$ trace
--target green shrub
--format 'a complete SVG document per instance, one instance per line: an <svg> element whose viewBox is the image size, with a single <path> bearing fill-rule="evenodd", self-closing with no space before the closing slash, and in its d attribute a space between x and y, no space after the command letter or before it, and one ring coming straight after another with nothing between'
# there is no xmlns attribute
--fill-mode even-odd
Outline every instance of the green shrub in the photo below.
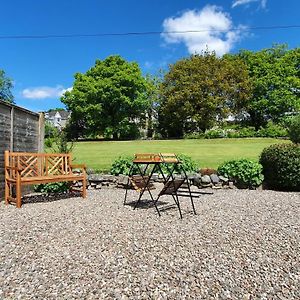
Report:
<svg viewBox="0 0 300 300"><path fill-rule="evenodd" d="M52 148L53 144L55 141L56 140L52 137L47 137L49 138L45 138L44 143L45 147L48 148Z"/></svg>
<svg viewBox="0 0 300 300"><path fill-rule="evenodd" d="M219 129L209 129L211 130L207 130L204 135L204 138L209 139L222 138L226 137L226 135L224 131L225 130Z"/></svg>
<svg viewBox="0 0 300 300"><path fill-rule="evenodd" d="M253 188L258 186L263 182L262 168L261 164L247 159L240 159L238 160L234 160L228 161L222 164L218 169L218 174L225 176L229 178L234 181L237 186L243 188Z"/></svg>
<svg viewBox="0 0 300 300"><path fill-rule="evenodd" d="M111 167L110 170L110 174L114 175L118 175L122 174L125 175L129 175L130 170L132 165L133 156L120 156L113 162ZM137 166L134 170L134 172L138 172Z"/></svg>
<svg viewBox="0 0 300 300"><path fill-rule="evenodd" d="M257 131L256 136L261 137L277 138L280 137L286 137L288 133L287 132L286 128L283 127L277 124L275 124L271 121L269 121L266 126L267 127L262 127Z"/></svg>
<svg viewBox="0 0 300 300"><path fill-rule="evenodd" d="M58 153L69 153L73 150L74 146L73 142L68 140L68 136L66 130L60 130L62 131L57 130L53 137L48 137L45 141L45 146L49 148L51 152ZM36 192L49 193L59 193L66 192L69 188L69 184L65 182L57 182L59 183L54 183L42 184L38 185L34 188Z"/></svg>
<svg viewBox="0 0 300 300"><path fill-rule="evenodd" d="M69 183L67 182L56 182L58 183L53 183L41 184L34 186L34 190L37 192L45 193L49 194L50 193L63 193L68 191L69 189Z"/></svg>
<svg viewBox="0 0 300 300"><path fill-rule="evenodd" d="M300 144L300 115L297 116L292 118L289 123L288 126L288 134L291 141L296 144Z"/></svg>
<svg viewBox="0 0 300 300"><path fill-rule="evenodd" d="M263 150L260 157L260 162L263 167L263 173L265 177L265 181L268 187L281 190L300 191L300 149L297 145L291 144L276 144L268 147Z"/></svg>
<svg viewBox="0 0 300 300"><path fill-rule="evenodd" d="M198 164L189 156L182 154L178 154L177 156L181 163L181 165L185 171L187 173L191 173L195 172L199 170ZM175 173L181 173L180 168L176 167L178 168L175 168ZM164 169L164 166L163 167Z"/></svg>
<svg viewBox="0 0 300 300"><path fill-rule="evenodd" d="M184 139L200 139L204 137L204 134L200 132L190 132L192 133L187 133L184 135Z"/></svg>
<svg viewBox="0 0 300 300"><path fill-rule="evenodd" d="M112 164L110 171L111 175L121 175L119 174L127 175L129 174L132 164L133 156L121 156L115 160ZM191 157L187 156L188 155L179 154L178 157L181 162L184 169L187 173L195 172L199 169L195 161L193 161ZM168 169L172 168L171 164L167 166L163 164L161 164L162 171L166 174L168 174ZM139 170L137 166L135 166L133 172L134 174L138 174ZM174 171L176 172L174 173L180 173L180 170L177 166Z"/></svg>

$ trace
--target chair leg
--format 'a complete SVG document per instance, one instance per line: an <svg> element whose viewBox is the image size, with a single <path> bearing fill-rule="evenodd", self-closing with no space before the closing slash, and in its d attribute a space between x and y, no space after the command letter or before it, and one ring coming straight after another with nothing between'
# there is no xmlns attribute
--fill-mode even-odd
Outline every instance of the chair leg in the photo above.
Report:
<svg viewBox="0 0 300 300"><path fill-rule="evenodd" d="M85 198L86 198L86 180L85 178L82 182L82 197Z"/></svg>

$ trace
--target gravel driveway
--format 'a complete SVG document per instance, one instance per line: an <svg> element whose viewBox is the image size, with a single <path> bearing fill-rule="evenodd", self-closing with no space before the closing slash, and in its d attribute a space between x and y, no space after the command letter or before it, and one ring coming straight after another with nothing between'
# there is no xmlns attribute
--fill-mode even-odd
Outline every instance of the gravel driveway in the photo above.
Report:
<svg viewBox="0 0 300 300"><path fill-rule="evenodd" d="M87 199L71 198L42 202L43 198L32 199L20 209L0 203L0 299L243 299L300 299L300 194L269 191L228 190L216 190L213 195L204 195L195 201L197 215L193 216L190 202L186 199L182 199L184 217L181 221L176 207L172 206L172 197L163 197L159 207L170 208L163 210L160 218L154 208L147 205L147 201L140 207L135 210L129 205L123 206L124 191L116 189L89 190ZM136 196L134 191L130 191L129 198L133 200Z"/></svg>

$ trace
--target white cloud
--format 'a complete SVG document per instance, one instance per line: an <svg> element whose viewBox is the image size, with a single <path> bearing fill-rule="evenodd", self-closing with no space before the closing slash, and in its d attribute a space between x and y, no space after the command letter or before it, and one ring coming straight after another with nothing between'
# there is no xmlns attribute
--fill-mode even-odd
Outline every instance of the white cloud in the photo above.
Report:
<svg viewBox="0 0 300 300"><path fill-rule="evenodd" d="M267 0L234 0L232 4L232 8L236 7L236 6L248 4L254 2L259 2L262 8L266 8Z"/></svg>
<svg viewBox="0 0 300 300"><path fill-rule="evenodd" d="M243 28L241 25L239 30L233 30L233 24L230 15L217 6L207 5L201 10L190 10L186 11L177 17L171 17L164 20L163 25L164 32L162 36L167 43L184 43L191 54L198 53L207 49L210 51L216 51L217 55L222 55L229 52L233 47L236 42L240 39L242 35ZM192 31L200 31L198 32L190 32Z"/></svg>
<svg viewBox="0 0 300 300"><path fill-rule="evenodd" d="M65 89L63 86L59 85L55 86L57 87L52 87L44 86L32 88L27 88L22 91L22 95L24 98L31 99L37 99L56 98L60 97L67 91L71 91L72 89L72 87Z"/></svg>

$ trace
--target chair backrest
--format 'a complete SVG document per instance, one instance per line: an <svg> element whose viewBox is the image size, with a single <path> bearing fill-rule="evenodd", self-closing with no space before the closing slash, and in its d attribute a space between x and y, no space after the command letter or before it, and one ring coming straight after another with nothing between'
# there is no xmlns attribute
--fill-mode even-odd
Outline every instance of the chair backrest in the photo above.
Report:
<svg viewBox="0 0 300 300"><path fill-rule="evenodd" d="M5 156L5 165L11 167L16 167L20 170L21 178L36 177L66 175L70 173L71 171L70 165L72 160L70 154L44 153L36 153L16 152L12 152L6 151ZM10 173L10 177L16 178L16 170L11 169Z"/></svg>
<svg viewBox="0 0 300 300"><path fill-rule="evenodd" d="M180 162L178 158L175 153L160 153L160 155L162 162L167 163L178 163Z"/></svg>

